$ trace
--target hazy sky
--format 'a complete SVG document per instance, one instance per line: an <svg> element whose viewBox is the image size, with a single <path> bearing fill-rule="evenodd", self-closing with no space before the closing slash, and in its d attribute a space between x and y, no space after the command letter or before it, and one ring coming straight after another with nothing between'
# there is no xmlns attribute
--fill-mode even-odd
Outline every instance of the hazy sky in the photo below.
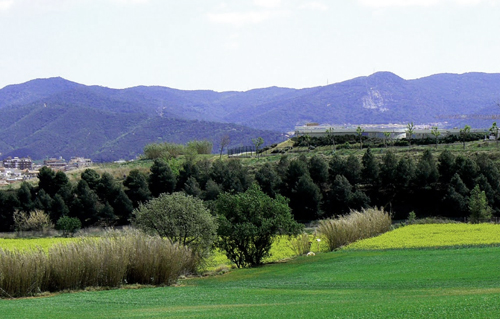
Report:
<svg viewBox="0 0 500 319"><path fill-rule="evenodd" d="M406 79L417 78L437 73L462 73L474 71L500 74L500 0L209 0L0 0L0 87L37 78L60 76L79 83L121 88L139 85L158 85L181 89L243 90L273 86L300 88L325 85L380 71L391 71Z"/></svg>

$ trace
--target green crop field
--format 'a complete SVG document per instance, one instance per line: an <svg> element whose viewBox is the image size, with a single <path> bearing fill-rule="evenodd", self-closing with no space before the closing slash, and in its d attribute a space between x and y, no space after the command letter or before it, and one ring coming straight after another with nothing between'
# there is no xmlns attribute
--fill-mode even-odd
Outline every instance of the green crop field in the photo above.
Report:
<svg viewBox="0 0 500 319"><path fill-rule="evenodd" d="M134 289L64 293L48 297L8 300L0 300L0 310L3 318L219 318L424 318L492 318L500 314L500 247L482 248L401 250L373 251L341 251L317 254L313 257L299 257L288 262L271 264L259 268L235 270L222 276L182 280L177 287Z"/></svg>

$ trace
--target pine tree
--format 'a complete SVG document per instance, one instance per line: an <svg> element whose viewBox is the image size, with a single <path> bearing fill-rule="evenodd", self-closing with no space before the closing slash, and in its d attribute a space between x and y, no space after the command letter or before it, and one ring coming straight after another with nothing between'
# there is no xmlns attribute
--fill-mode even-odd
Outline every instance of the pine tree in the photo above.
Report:
<svg viewBox="0 0 500 319"><path fill-rule="evenodd" d="M320 206L322 198L321 192L318 186L316 185L308 174L304 174L299 179L293 188L290 203L290 207L292 208L292 212L296 220L316 220L322 213L320 209Z"/></svg>
<svg viewBox="0 0 500 319"><path fill-rule="evenodd" d="M87 184L91 190L96 191L101 177L100 176L95 170L91 169L86 169L81 175L81 179L85 180Z"/></svg>
<svg viewBox="0 0 500 319"><path fill-rule="evenodd" d="M145 202L151 198L151 194L148 187L147 178L145 174L136 169L132 169L124 182L124 186L127 188L125 192L130 200L132 201L134 208L137 208L141 202Z"/></svg>
<svg viewBox="0 0 500 319"><path fill-rule="evenodd" d="M358 158L352 154L347 157L347 158L344 164L343 172L340 174L345 176L349 182L353 185L360 183L361 179L362 167L360 162Z"/></svg>
<svg viewBox="0 0 500 319"><path fill-rule="evenodd" d="M317 155L312 156L308 162L308 164L309 174L313 181L318 187L322 188L323 184L327 183L328 179L328 165L326 161L321 157Z"/></svg>
<svg viewBox="0 0 500 319"><path fill-rule="evenodd" d="M151 173L148 181L149 185L149 189L153 197L158 197L162 193L171 193L175 190L177 179L170 166L165 161L156 159L150 169Z"/></svg>
<svg viewBox="0 0 500 319"><path fill-rule="evenodd" d="M455 156L448 150L444 150L446 151L441 152L438 158L438 170L440 178L441 183L448 184L453 176L456 172L455 161Z"/></svg>
<svg viewBox="0 0 500 319"><path fill-rule="evenodd" d="M266 162L255 174L255 179L261 188L261 190L269 196L274 198L279 192L282 182L280 177L274 168L272 164Z"/></svg>
<svg viewBox="0 0 500 319"><path fill-rule="evenodd" d="M380 169L380 177L383 187L394 187L396 183L396 176L398 161L396 157L392 151L387 151L382 158L382 161Z"/></svg>
<svg viewBox="0 0 500 319"><path fill-rule="evenodd" d="M365 153L362 158L362 176L364 180L364 183L366 183L374 185L378 184L379 174L379 166L375 159L375 158L371 151L371 148L367 148L366 152Z"/></svg>
<svg viewBox="0 0 500 319"><path fill-rule="evenodd" d="M430 150L426 149L417 163L415 180L418 187L424 188L428 188L438 181L439 173L437 168L436 163Z"/></svg>

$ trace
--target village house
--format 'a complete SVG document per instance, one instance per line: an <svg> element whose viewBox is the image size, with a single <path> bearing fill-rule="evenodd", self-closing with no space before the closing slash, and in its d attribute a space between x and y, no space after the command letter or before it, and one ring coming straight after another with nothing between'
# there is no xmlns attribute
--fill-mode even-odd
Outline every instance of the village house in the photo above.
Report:
<svg viewBox="0 0 500 319"><path fill-rule="evenodd" d="M30 169L34 168L33 167L33 163L30 157L22 158L17 157L11 158L13 157L7 157L7 158L3 160L3 167L8 168L13 168L21 170Z"/></svg>

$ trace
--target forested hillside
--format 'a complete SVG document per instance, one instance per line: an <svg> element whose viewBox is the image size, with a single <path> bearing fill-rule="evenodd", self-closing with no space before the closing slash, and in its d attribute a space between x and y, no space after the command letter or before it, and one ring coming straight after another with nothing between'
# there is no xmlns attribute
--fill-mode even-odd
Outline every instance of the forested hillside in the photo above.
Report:
<svg viewBox="0 0 500 319"><path fill-rule="evenodd" d="M500 74L470 73L460 75L452 74L440 74L414 80L405 80L390 72L380 72L372 75L325 86L305 89L293 89L273 87L240 92L185 91L164 87L148 87L142 86L125 89L113 89L96 86L86 86L58 78L40 79L21 84L8 86L0 90L0 132L1 136L0 151L3 155L30 156L35 159L57 156L86 156L105 161L135 157L147 143L159 141L184 143L193 139L207 139L213 142L217 151L221 135L229 134L231 141L230 146L251 145L251 139L262 135L267 145L283 140L282 133L293 131L294 126L310 122L333 124L408 123L437 125L441 128L470 125L474 128L490 127L493 116L484 118L477 115L494 115L500 113Z"/></svg>

